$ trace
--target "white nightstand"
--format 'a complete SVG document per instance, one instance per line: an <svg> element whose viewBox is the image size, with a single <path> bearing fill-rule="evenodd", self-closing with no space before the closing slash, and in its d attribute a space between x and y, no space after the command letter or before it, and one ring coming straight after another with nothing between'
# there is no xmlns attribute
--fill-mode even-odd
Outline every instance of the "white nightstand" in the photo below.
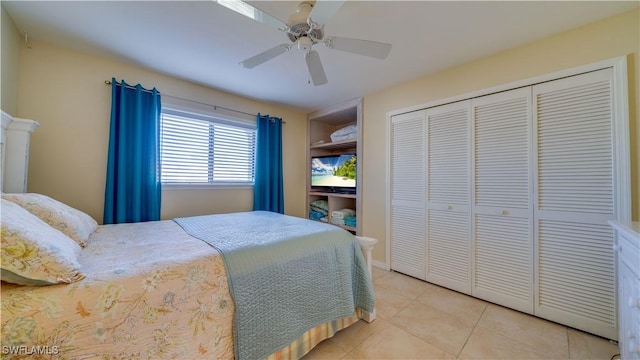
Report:
<svg viewBox="0 0 640 360"><path fill-rule="evenodd" d="M608 222L613 226L617 233L617 237L615 246L617 258L618 272L618 311L619 343L622 360L635 360L640 359L640 222L625 223L614 221Z"/></svg>

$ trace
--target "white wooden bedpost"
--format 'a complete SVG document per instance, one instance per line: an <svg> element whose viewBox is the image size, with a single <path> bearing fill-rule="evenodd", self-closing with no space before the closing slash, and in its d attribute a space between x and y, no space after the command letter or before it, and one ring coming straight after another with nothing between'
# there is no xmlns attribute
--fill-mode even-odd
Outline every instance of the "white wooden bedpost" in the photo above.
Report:
<svg viewBox="0 0 640 360"><path fill-rule="evenodd" d="M27 183L29 152L30 134L40 125L37 121L26 119L16 118L2 111L2 136L1 159L2 164L0 164L2 180L2 191L10 193L21 193L27 191Z"/></svg>

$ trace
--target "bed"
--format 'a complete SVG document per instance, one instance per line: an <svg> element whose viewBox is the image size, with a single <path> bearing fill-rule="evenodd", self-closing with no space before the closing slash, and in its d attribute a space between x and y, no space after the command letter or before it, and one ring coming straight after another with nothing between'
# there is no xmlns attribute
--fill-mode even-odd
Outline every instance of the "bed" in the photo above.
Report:
<svg viewBox="0 0 640 360"><path fill-rule="evenodd" d="M2 356L7 359L49 354L55 358L152 359L209 359L300 358L321 341L373 312L373 295L370 275L356 239L349 233L330 225L268 212L254 212L206 216L142 223L96 226L93 231L79 225L72 230L91 232L78 246L76 271L52 280L47 278L47 284L21 285L5 282L7 273L20 277L29 275L14 267L5 273L5 254L17 245L8 243L13 234L5 225L13 217L21 220L36 212L27 200L17 207L2 194L3 272L1 311L2 335ZM250 257L232 259L228 254L229 246L208 242L226 239L234 247L239 241ZM331 278L327 283L336 282L333 286L313 277L315 273ZM81 222L91 222L74 209L64 208L81 218ZM34 254L21 248L23 258L35 259ZM280 240L274 246L268 238L284 238L285 247ZM69 230L68 226L56 230L55 236ZM52 226L61 224L43 216ZM269 258L266 254L273 254L285 260ZM318 291L333 294L328 299ZM340 273L346 262L347 274ZM47 197L57 207L64 206ZM204 232L193 232L201 226ZM264 280L281 278L268 283Z"/></svg>

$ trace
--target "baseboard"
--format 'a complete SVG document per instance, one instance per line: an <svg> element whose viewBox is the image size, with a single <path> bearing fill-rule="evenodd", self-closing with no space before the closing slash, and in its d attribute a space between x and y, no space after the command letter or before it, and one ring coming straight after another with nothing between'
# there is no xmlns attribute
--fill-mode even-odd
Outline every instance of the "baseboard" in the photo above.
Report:
<svg viewBox="0 0 640 360"><path fill-rule="evenodd" d="M388 271L390 270L390 266L387 264L383 262L375 260L372 260L372 266Z"/></svg>

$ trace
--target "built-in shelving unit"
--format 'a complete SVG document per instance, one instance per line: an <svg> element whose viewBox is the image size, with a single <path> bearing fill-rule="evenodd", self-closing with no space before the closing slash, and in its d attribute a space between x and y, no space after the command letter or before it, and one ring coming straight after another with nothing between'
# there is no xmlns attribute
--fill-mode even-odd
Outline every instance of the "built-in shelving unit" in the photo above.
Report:
<svg viewBox="0 0 640 360"><path fill-rule="evenodd" d="M318 200L326 200L328 204L327 219L331 223L331 212L347 208L356 210L356 226L337 225L357 235L361 234L361 201L360 192L362 188L361 168L362 164L361 154L362 120L362 99L359 98L308 114L308 135L307 174L307 200L306 207L308 211L312 202ZM313 156L334 155L342 154L355 154L357 159L356 166L356 194L350 194L316 191L311 188L311 160ZM357 125L357 137L353 140L331 142L331 135L336 131L350 125Z"/></svg>
<svg viewBox="0 0 640 360"><path fill-rule="evenodd" d="M310 146L310 150L323 150L327 151L344 150L351 150L356 148L358 142L354 140L344 141L332 143L326 143L315 145Z"/></svg>

